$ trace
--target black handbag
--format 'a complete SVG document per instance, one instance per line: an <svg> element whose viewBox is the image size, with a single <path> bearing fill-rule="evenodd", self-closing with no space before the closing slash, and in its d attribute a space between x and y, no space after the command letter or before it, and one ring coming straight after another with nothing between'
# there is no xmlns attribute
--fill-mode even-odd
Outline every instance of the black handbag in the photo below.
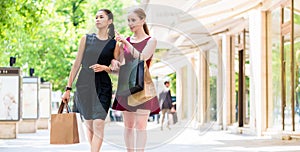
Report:
<svg viewBox="0 0 300 152"><path fill-rule="evenodd" d="M118 82L118 86L116 94L119 96L128 96L134 94L143 90L144 88L144 61L142 60L140 60L140 53L138 59L134 59L130 61L127 61L124 65L120 66L119 73Z"/></svg>

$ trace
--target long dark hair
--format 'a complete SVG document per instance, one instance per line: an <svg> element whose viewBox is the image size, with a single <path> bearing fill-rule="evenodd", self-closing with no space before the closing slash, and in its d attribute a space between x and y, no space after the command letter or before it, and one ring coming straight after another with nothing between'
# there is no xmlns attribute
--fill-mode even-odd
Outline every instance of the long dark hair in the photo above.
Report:
<svg viewBox="0 0 300 152"><path fill-rule="evenodd" d="M108 27L109 31L108 32L109 37L113 39L115 36L115 28L113 23L111 23ZM98 10L98 12L101 11L105 12L108 17L109 20L110 18L113 22L113 15L111 11L107 9L102 9Z"/></svg>
<svg viewBox="0 0 300 152"><path fill-rule="evenodd" d="M136 8L131 12L133 12L138 15L139 18L142 19L146 19L146 15L145 11L141 8ZM146 23L146 20L144 24L143 23L143 28L146 34L149 35L150 35L148 27Z"/></svg>

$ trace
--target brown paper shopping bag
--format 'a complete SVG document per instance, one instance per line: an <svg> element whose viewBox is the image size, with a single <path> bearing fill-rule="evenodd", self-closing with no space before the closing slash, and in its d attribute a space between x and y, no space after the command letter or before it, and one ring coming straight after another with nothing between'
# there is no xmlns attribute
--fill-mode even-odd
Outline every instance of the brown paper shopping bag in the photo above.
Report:
<svg viewBox="0 0 300 152"><path fill-rule="evenodd" d="M157 95L156 92L156 90L153 82L148 68L146 62L144 64L144 89L141 91L136 93L129 96L128 97L128 105L133 106L137 106L144 103L153 98Z"/></svg>
<svg viewBox="0 0 300 152"><path fill-rule="evenodd" d="M79 143L78 127L77 124L76 113L69 113L69 110L68 105L61 102L58 112L58 114L52 114L51 116L51 120L50 139L50 144L70 144ZM65 106L67 109L67 113L62 113Z"/></svg>

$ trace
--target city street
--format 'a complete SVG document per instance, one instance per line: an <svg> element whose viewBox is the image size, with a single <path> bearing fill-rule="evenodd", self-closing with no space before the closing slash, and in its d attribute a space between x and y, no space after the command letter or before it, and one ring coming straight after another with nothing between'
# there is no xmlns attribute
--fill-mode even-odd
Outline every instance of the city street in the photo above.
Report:
<svg viewBox="0 0 300 152"><path fill-rule="evenodd" d="M162 132L159 125L154 122L150 122L148 129L148 142L146 151L151 152L161 152L159 151L168 152L212 152L218 151L227 152L252 152L256 151L265 152L269 151L272 152L285 152L300 151L300 145L298 140L290 140L270 139L270 137L261 137L229 133L229 131L208 131L206 132L197 130L190 127L181 127L183 123L174 125L171 126L171 130L165 129ZM78 144L68 145L49 145L49 130L38 130L37 133L29 134L18 134L18 139L0 140L0 151L3 152L84 152L89 151L89 146L86 140ZM105 140L103 144L102 151L107 152L114 152L125 151L123 143L123 137L122 122L112 122L106 124L105 135ZM171 136L174 132L178 132L178 134ZM180 127L182 131L178 131ZM168 137L168 139L164 139L164 137Z"/></svg>

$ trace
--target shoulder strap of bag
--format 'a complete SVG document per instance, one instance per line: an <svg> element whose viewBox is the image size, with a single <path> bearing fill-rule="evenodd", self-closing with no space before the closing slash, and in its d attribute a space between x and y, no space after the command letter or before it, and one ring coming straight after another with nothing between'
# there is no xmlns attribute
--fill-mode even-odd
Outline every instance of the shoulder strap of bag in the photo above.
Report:
<svg viewBox="0 0 300 152"><path fill-rule="evenodd" d="M134 57L134 51L135 53L134 49L135 49L133 45L132 44L133 50L132 48L133 54L132 56ZM140 56L141 58L141 53L139 53L139 56L138 61L142 60L141 59Z"/></svg>

